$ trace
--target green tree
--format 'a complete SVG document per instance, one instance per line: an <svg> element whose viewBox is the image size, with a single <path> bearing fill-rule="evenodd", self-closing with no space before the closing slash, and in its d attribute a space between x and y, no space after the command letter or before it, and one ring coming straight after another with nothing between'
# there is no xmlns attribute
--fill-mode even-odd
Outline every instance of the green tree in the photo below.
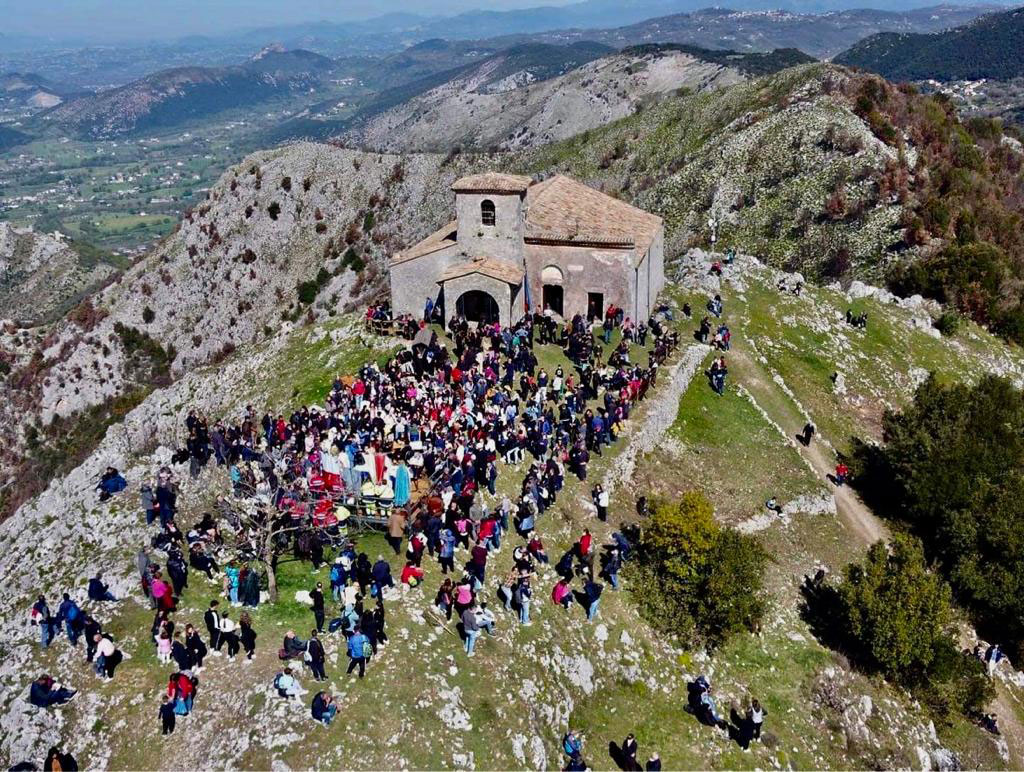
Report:
<svg viewBox="0 0 1024 772"><path fill-rule="evenodd" d="M636 597L642 612L653 625L689 644L700 643L715 647L737 632L756 628L764 614L763 573L769 556L754 538L720 526L715 520L712 506L703 494L691 490L674 502L658 500L652 501L650 521L645 525L638 544L638 560L630 565Z"/></svg>
<svg viewBox="0 0 1024 772"><path fill-rule="evenodd" d="M991 376L982 378L976 385L942 385L932 377L919 387L913 402L901 413L888 412L883 421L884 447L864 465L868 472L865 486L881 492L882 499L922 538L929 557L936 561L956 593L958 600L969 608L979 627L996 629L1005 645L1024 641L1024 395L1007 379Z"/></svg>
<svg viewBox="0 0 1024 772"><path fill-rule="evenodd" d="M939 575L929 570L921 543L910 535L897 535L889 545L879 541L870 548L863 562L848 565L838 592L840 621L849 651L857 661L912 690L917 697L927 704L937 718L945 719L957 712L969 714L980 711L995 694L981 663L974 657L959 650L955 637L950 587Z"/></svg>
<svg viewBox="0 0 1024 772"><path fill-rule="evenodd" d="M951 620L951 593L948 585L938 576L928 570L920 543L911 537L897 535L889 546L880 541L871 546L863 564L850 564L845 571L845 580L839 589L844 624L850 640L857 642L859 654L869 663L890 677L904 679L927 672L939 644L948 639Z"/></svg>

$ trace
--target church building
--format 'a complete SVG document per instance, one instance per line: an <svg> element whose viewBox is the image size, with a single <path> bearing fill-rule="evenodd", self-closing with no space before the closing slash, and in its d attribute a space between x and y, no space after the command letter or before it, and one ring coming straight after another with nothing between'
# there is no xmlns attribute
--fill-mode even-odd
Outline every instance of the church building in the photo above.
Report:
<svg viewBox="0 0 1024 772"><path fill-rule="evenodd" d="M445 324L457 313L472 321L497 321L507 326L540 306L568 319L577 314L599 318L610 303L634 319L648 319L664 283L664 229L662 219L559 174L537 183L528 177L488 172L459 179L452 186L456 199L456 219L414 246L392 258L389 265L393 313L422 317L428 297L443 310Z"/></svg>

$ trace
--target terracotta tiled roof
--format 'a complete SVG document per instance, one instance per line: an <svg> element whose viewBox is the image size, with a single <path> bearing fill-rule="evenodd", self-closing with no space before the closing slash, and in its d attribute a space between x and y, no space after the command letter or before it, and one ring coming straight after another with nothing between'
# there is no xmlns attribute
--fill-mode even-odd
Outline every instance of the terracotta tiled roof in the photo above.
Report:
<svg viewBox="0 0 1024 772"><path fill-rule="evenodd" d="M519 284L524 276L523 268L509 261L498 258L478 258L453 265L446 269L438 281L443 282L473 273L479 273L512 284Z"/></svg>
<svg viewBox="0 0 1024 772"><path fill-rule="evenodd" d="M464 177L458 180L452 185L452 190L458 192L499 193L525 193L532 183L531 178L522 176L491 172Z"/></svg>
<svg viewBox="0 0 1024 772"><path fill-rule="evenodd" d="M527 194L526 238L531 240L635 247L640 256L648 249L662 225L661 218L630 205L562 175L557 175L530 187Z"/></svg>
<svg viewBox="0 0 1024 772"><path fill-rule="evenodd" d="M403 252L397 254L390 261L391 265L399 264L418 257L438 251L456 244L457 221L452 221L431 235Z"/></svg>

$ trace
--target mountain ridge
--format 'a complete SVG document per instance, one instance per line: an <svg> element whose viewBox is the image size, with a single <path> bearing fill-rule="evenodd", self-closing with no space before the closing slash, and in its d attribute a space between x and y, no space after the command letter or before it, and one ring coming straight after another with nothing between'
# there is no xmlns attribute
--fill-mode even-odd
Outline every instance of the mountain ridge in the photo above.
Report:
<svg viewBox="0 0 1024 772"><path fill-rule="evenodd" d="M1023 7L985 16L965 25L931 35L884 33L868 37L836 56L835 62L876 72L891 80L935 80L940 81L994 79L1008 79L1024 75L1024 11Z"/></svg>

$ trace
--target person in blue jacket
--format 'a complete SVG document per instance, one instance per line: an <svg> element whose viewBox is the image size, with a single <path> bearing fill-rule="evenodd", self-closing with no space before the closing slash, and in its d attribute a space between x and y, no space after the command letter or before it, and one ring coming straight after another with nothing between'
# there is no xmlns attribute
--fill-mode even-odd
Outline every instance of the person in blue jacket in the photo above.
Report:
<svg viewBox="0 0 1024 772"><path fill-rule="evenodd" d="M360 628L356 627L353 635L349 637L347 645L350 662L347 670L347 674L351 674L358 665L359 671L359 678L363 678L365 673L365 667L367 659L367 651L371 646L369 639L362 633Z"/></svg>

